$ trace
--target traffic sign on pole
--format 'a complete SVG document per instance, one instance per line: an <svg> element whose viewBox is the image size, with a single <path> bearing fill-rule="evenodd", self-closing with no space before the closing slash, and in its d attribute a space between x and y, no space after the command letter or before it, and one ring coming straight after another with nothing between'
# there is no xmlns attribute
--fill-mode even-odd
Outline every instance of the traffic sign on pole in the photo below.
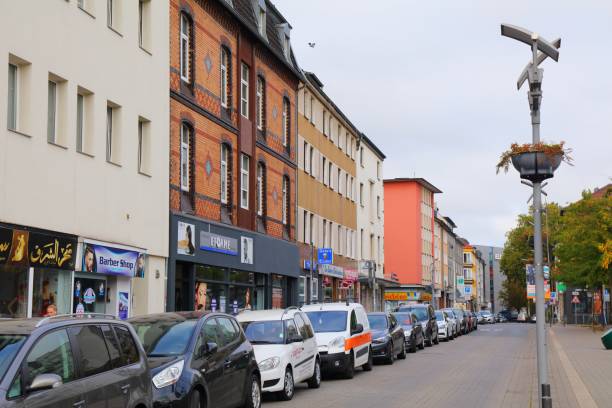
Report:
<svg viewBox="0 0 612 408"><path fill-rule="evenodd" d="M579 298L577 297L579 296L574 295L571 302L573 304L579 304L580 302Z"/></svg>

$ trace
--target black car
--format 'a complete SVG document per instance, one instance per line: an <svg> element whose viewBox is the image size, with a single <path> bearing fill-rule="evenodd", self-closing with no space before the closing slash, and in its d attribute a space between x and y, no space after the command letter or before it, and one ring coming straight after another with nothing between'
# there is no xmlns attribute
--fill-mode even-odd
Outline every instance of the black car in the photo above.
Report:
<svg viewBox="0 0 612 408"><path fill-rule="evenodd" d="M393 364L395 358L406 359L406 347L404 335L404 331L395 317L387 313L380 312L378 313L368 313L368 319L372 336L372 354L375 359L383 359L388 364Z"/></svg>
<svg viewBox="0 0 612 408"><path fill-rule="evenodd" d="M132 327L128 324L109 316L89 314L56 316L39 319L0 320L0 407L71 407L148 408L152 407L152 389L150 372L145 353Z"/></svg>
<svg viewBox="0 0 612 408"><path fill-rule="evenodd" d="M508 320L506 321L516 321L518 317L518 313L516 310L512 310L506 309L499 312L499 314L503 316Z"/></svg>
<svg viewBox="0 0 612 408"><path fill-rule="evenodd" d="M424 349L425 345L425 338L422 326L418 321L415 314L407 312L394 312L392 314L396 319L404 331L406 347L410 352L416 352L417 347L420 349Z"/></svg>
<svg viewBox="0 0 612 408"><path fill-rule="evenodd" d="M438 327L434 310L432 305L424 304L416 304L412 305L400 306L397 310L397 312L407 312L415 314L418 321L422 326L424 331L425 337L426 345L430 347L434 344L439 344Z"/></svg>
<svg viewBox="0 0 612 408"><path fill-rule="evenodd" d="M150 364L153 386L154 407L211 407L220 408L244 406L250 408L259 408L261 404L261 392L260 375L252 346L248 341L238 323L232 316L220 313L202 312L168 312L129 319L142 343Z"/></svg>

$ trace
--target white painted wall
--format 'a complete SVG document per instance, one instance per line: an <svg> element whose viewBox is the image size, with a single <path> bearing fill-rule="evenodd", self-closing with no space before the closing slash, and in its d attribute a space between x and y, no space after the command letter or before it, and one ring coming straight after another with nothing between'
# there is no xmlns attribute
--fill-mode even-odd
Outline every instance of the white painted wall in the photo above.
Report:
<svg viewBox="0 0 612 408"><path fill-rule="evenodd" d="M356 158L357 168L356 194L357 210L357 254L359 260L373 260L377 262L376 277L382 278L384 274L384 213L383 160L363 141L360 146L363 151L363 161L361 157L361 153L358 149ZM363 184L363 206L360 200L360 184ZM377 197L379 197L380 203L379 215L377 213ZM361 229L364 229L364 242L361 243ZM371 235L374 235L374 247L372 247ZM380 251L378 247L378 237L380 237Z"/></svg>
<svg viewBox="0 0 612 408"><path fill-rule="evenodd" d="M138 1L115 1L116 32L107 26L106 0L85 0L89 13L78 8L76 0L21 0L4 3L0 15L0 148L0 221L69 233L88 238L147 249L149 256L146 279L134 279L134 314L163 310L165 263L168 253L168 218L169 122L168 73L169 59L168 22L169 6L167 1L154 0L149 3L150 30L147 52L138 43ZM19 133L7 130L8 63L12 60L24 63L20 92L21 108ZM50 74L63 78L60 117L59 146L47 142L47 117L48 81ZM76 106L78 86L92 92L90 126L86 126L89 143L87 156L76 151ZM106 162L106 101L121 105L120 118L116 122L116 164ZM138 173L138 117L150 119L150 168L147 175Z"/></svg>

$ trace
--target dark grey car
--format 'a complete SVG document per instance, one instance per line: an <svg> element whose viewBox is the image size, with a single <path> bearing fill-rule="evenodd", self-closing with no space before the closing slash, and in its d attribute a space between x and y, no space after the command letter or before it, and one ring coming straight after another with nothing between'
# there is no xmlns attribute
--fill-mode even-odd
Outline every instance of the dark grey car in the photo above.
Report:
<svg viewBox="0 0 612 408"><path fill-rule="evenodd" d="M115 319L111 316L85 315L72 315L41 319L8 320L0 321L0 407L58 407L79 408L83 407L132 408L152 408L152 385L146 358L137 336L129 324Z"/></svg>

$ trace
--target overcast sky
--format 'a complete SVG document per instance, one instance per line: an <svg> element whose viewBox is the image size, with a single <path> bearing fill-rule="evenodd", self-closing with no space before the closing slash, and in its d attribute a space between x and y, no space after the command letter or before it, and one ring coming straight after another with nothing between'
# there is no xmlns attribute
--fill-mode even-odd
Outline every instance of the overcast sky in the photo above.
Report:
<svg viewBox="0 0 612 408"><path fill-rule="evenodd" d="M302 69L317 73L327 92L348 116L387 156L384 166L384 178L422 176L444 192L435 197L440 211L455 220L459 234L476 244L503 245L506 231L512 227L517 215L527 210L528 188L520 184L518 175L513 169L507 174L495 175L495 165L501 152L513 142L531 142L531 129L526 89L516 90L516 79L531 56L529 46L500 36L500 23L504 22L532 29L548 40L562 37L559 63L550 60L541 65L544 70L541 136L546 141L564 140L574 151L575 167L562 165L546 189L549 199L564 204L578 199L582 190L607 184L612 174L612 1L600 0L497 1L327 0L272 0L292 25L292 44ZM316 42L314 49L307 45Z"/></svg>

